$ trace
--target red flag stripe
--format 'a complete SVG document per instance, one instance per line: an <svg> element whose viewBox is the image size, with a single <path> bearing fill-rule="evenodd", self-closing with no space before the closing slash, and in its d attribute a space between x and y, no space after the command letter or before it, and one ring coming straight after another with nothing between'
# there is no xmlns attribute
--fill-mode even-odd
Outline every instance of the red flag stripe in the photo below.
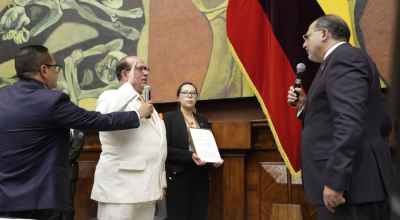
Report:
<svg viewBox="0 0 400 220"><path fill-rule="evenodd" d="M227 31L228 39L234 56L256 95L268 119L271 130L273 132L278 148L292 175L296 178L301 176L300 146L301 134L301 121L295 118L296 110L290 107L287 103L287 89L294 83L295 75L289 62L285 54L274 35L271 25L261 6L257 0L230 0L227 11Z"/></svg>

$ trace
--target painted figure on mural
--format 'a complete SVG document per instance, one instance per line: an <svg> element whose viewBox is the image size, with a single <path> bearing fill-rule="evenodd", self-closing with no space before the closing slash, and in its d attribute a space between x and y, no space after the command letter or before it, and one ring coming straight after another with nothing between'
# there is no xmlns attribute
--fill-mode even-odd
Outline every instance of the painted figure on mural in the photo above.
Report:
<svg viewBox="0 0 400 220"><path fill-rule="evenodd" d="M123 43L122 39L116 39L106 44L94 46L94 47L84 51L80 49L74 50L69 57L64 58L65 68L65 79L59 78L59 81L65 80L67 88L63 88L65 84L56 88L70 95L71 101L77 104L80 99L87 98L97 98L101 93L110 89L115 89L120 87L116 76L115 69L119 60L126 56L126 54L119 51L122 49ZM83 71L83 78L79 83L78 76L78 71L77 73L78 66L85 58L101 54L107 54L104 58L90 68L86 67ZM103 82L105 86L99 88L89 89L82 89L82 87L89 86L91 85L95 76Z"/></svg>
<svg viewBox="0 0 400 220"><path fill-rule="evenodd" d="M213 46L207 71L201 90L199 98L203 100L206 99L228 98L235 97L246 97L254 95L242 74L231 53L227 42L226 25L226 11L228 3L228 0L218 0L214 1L200 0L191 0L196 7L198 11L202 13L209 22L213 38Z"/></svg>
<svg viewBox="0 0 400 220"><path fill-rule="evenodd" d="M140 47L140 55L147 60L149 0L135 0L131 1L123 0L106 1L88 0L1 0L0 5L0 37L2 54L0 58L0 88L11 85L19 79L15 76L14 61L15 47L27 44L43 45L50 49L59 60L62 69L59 74L57 90L67 93L74 103L88 109L94 109L97 97L103 92L110 89L114 89L119 85L116 79L115 70L116 63L127 54L137 54Z"/></svg>
<svg viewBox="0 0 400 220"><path fill-rule="evenodd" d="M127 11L118 9L123 5L123 0L106 2L108 1L102 1L102 4L94 0L80 0L78 3L74 0L61 1L43 0L15 0L10 4L8 5L8 9L4 15L0 18L0 34L3 34L2 40L13 40L17 44L21 44L29 41L30 37L35 37L49 27L57 22L64 15L64 11L69 9L77 11L82 18L101 25L104 27L119 33L132 40L137 40L141 33L135 28L124 25L118 21L121 18L139 18L143 16L143 10L140 8L135 8ZM79 3L84 3L95 7L109 16L109 20L98 18L94 11L84 5ZM28 30L24 27L36 19L42 17L43 17L32 29ZM46 7L50 10L44 17L40 14L47 12L44 7ZM27 9L30 9L30 16L27 15Z"/></svg>

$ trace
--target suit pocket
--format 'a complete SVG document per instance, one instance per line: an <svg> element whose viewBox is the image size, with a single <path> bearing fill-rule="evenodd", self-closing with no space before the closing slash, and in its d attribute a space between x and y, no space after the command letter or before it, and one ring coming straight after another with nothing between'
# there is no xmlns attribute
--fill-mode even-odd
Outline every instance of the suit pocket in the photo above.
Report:
<svg viewBox="0 0 400 220"><path fill-rule="evenodd" d="M330 150L332 149L327 149L325 150L317 150L313 151L313 159L316 160L325 160L329 159Z"/></svg>
<svg viewBox="0 0 400 220"><path fill-rule="evenodd" d="M119 169L124 170L144 170L146 166L146 161L142 160L136 160L134 161L120 161L119 165Z"/></svg>

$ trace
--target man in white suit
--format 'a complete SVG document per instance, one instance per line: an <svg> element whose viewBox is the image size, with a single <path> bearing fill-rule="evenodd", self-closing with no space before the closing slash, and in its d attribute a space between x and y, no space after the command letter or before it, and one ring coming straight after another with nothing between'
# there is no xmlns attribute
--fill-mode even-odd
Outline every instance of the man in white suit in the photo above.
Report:
<svg viewBox="0 0 400 220"><path fill-rule="evenodd" d="M99 162L96 168L94 184L91 196L92 199L98 201L98 219L103 220L109 219L120 220L142 220L153 219L155 210L155 203L163 200L165 195L166 181L164 168L167 152L166 134L164 122L159 118L158 113L154 110L151 119L141 118L139 129L133 129L108 132L100 132L100 141L102 145L102 151ZM146 67L144 61L138 57L128 56L119 61L116 72L121 86L118 90L110 90L105 92L99 97L96 110L105 113L120 111L135 111L142 105L150 104L150 102L143 104L141 94L145 85L147 84L147 79L150 69Z"/></svg>

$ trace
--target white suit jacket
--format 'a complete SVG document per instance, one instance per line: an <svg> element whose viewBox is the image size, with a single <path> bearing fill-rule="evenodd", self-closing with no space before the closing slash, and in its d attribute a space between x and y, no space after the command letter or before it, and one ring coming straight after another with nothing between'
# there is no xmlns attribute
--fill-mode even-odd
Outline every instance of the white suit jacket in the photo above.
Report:
<svg viewBox="0 0 400 220"><path fill-rule="evenodd" d="M154 109L153 116L155 124L152 119L140 118L140 127L136 129L132 129L106 132L100 132L100 141L102 145L102 152L95 173L94 185L92 191L91 198L99 202L108 203L134 203L154 201L162 198L163 194L162 187L166 187L165 168L164 169L167 152L166 132L164 122L159 118L158 114ZM106 91L99 97L96 110L105 113L123 111L133 111L138 109L143 104L138 100L139 95L128 82L126 83L117 90L110 90Z"/></svg>

